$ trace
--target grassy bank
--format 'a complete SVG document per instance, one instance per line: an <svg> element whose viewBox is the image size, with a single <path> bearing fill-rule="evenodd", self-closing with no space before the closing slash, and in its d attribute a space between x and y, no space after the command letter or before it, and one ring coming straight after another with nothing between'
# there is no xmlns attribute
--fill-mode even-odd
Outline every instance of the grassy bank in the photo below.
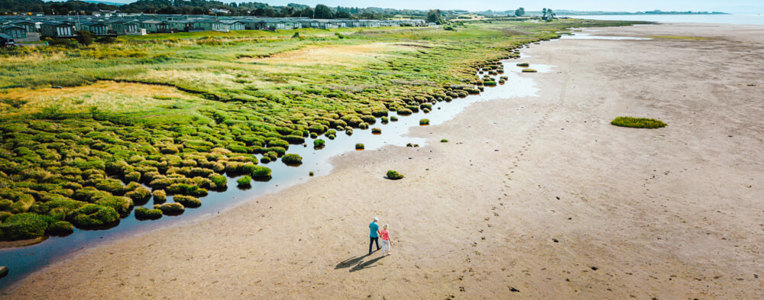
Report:
<svg viewBox="0 0 764 300"><path fill-rule="evenodd" d="M557 37L557 31L570 27L621 25L625 23L602 21L562 20L548 23L500 22L469 23L452 31L439 28L386 28L364 29L216 32L120 37L113 43L79 47L43 47L2 50L0 57L0 167L0 240L28 239L48 234L65 235L75 227L100 229L114 226L134 208L152 200L160 205L167 195L183 195L183 203L167 203L157 209L173 215L200 204L199 200L210 192L226 188L227 176L249 176L254 180L267 180L274 176L264 163L297 163L297 157L287 155L290 145L303 144L305 138L323 136L330 139L339 131L367 127L393 110L404 116L406 112L431 109L433 103L477 93L475 72L479 69L495 70L500 59L516 56L519 45ZM141 212L142 219L156 218L157 210Z"/></svg>

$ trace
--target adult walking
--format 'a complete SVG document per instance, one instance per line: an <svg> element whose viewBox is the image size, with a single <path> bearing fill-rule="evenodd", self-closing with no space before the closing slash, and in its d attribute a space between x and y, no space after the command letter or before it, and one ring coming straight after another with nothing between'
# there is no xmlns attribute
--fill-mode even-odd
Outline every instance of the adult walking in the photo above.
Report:
<svg viewBox="0 0 764 300"><path fill-rule="evenodd" d="M372 245L376 243L376 246L377 250L380 250L379 241L378 243L379 233L379 226L377 223L379 219L377 218L379 217L374 217L373 221L369 224L370 232L370 236L369 255L373 254L372 253Z"/></svg>

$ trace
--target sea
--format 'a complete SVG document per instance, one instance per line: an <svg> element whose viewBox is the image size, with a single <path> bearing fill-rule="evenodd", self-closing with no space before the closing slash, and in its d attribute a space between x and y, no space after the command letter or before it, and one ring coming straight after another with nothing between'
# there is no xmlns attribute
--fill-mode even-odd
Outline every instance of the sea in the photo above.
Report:
<svg viewBox="0 0 764 300"><path fill-rule="evenodd" d="M661 14L646 14L644 15L571 15L565 17L584 19L607 20L645 21L664 23L706 23L729 24L764 25L764 14L719 14L713 15L709 14L705 15L701 14L679 14L675 15Z"/></svg>

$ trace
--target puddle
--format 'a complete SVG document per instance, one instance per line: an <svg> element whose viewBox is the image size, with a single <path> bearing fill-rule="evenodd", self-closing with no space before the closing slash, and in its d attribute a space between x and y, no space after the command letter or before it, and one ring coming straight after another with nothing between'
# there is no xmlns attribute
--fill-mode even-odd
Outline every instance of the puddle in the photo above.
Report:
<svg viewBox="0 0 764 300"><path fill-rule="evenodd" d="M326 142L325 148L318 150L313 149L313 139L306 139L306 145L291 145L288 152L301 155L305 163L298 167L289 167L278 161L264 165L272 169L273 179L267 182L253 182L251 188L244 190L237 188L236 177L228 177L228 189L224 192L211 191L208 196L201 198L203 204L200 208L188 209L180 216L163 216L160 220L148 221L137 221L134 216L134 211L116 227L106 230L85 230L75 229L74 233L65 237L52 237L39 244L21 248L0 249L0 266L8 266L10 271L7 277L0 279L0 291L32 272L40 269L75 251L96 246L100 242L114 241L119 238L170 226L197 221L201 218L206 218L235 207L264 194L273 193L283 189L310 180L309 172L314 172L316 176L325 176L332 171L331 158L341 154L354 151L356 143L363 143L367 152L389 145L405 147L408 143L426 146L427 139L408 137L410 128L419 126L419 119L426 118L430 120L430 126L438 125L452 119L473 103L492 100L503 99L510 101L514 98L536 96L539 89L533 79L538 73L521 74L522 67L515 66L520 60L503 61L505 73L493 77L498 83L500 75L509 77L505 84L494 87L486 87L483 93L455 99L450 102L438 102L429 113L420 112L407 116L398 116L399 121L382 124L379 120L369 128L381 128L382 134L373 135L370 129L366 130L354 129L351 137L340 131L334 141L321 136ZM554 66L534 64L529 67L535 69L540 73L549 72ZM153 200L150 200L144 207L153 207ZM172 203L172 197L168 197L167 202Z"/></svg>

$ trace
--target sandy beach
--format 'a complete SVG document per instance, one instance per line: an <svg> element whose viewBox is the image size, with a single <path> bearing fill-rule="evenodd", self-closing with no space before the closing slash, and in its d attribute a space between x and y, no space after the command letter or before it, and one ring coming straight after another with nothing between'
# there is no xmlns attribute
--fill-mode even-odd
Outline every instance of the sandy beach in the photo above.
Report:
<svg viewBox="0 0 764 300"><path fill-rule="evenodd" d="M523 298L636 299L761 299L764 295L764 91L764 26L681 24L604 28L591 34L654 38L650 40L557 40L523 49L529 63L555 65L551 72L522 75L535 77L540 88L539 96L477 103L444 125L414 128L410 136L429 138L429 145L421 148L386 147L376 151L351 152L334 159L334 173L247 203L204 220L129 237L83 251L39 271L0 294L5 299L245 298L250 299L445 299ZM390 225L394 253L390 257L367 256L368 224L374 215ZM615 116L656 117L669 126L653 130L616 127L608 124ZM395 182L383 178L389 168L407 176Z"/></svg>

